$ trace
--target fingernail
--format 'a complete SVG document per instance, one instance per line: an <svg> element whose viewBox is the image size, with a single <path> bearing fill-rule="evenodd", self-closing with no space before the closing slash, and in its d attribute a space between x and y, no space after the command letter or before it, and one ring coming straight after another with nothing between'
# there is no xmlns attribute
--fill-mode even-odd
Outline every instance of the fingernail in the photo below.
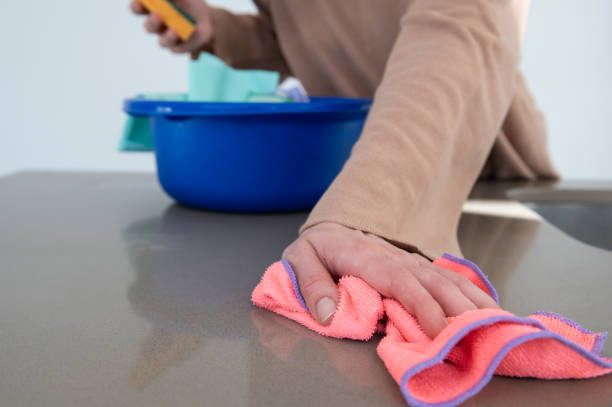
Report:
<svg viewBox="0 0 612 407"><path fill-rule="evenodd" d="M334 313L336 309L336 304L331 298L327 297L322 297L317 303L316 308L318 317L320 322L326 322Z"/></svg>

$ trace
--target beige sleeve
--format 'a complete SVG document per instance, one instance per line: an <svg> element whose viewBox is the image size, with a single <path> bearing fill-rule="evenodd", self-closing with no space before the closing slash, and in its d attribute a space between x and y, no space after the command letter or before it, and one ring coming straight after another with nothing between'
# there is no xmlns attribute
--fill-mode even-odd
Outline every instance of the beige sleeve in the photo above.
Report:
<svg viewBox="0 0 612 407"><path fill-rule="evenodd" d="M521 0L416 0L402 18L400 31L387 64L382 82L376 92L373 105L361 136L343 169L314 208L300 231L324 221L334 222L376 234L410 250L420 252L433 259L445 252L461 254L455 235L462 205L479 174L507 113L512 99L519 57L522 22L517 6L525 3Z"/></svg>
<svg viewBox="0 0 612 407"><path fill-rule="evenodd" d="M266 0L254 0L258 10L258 14L234 14L222 8L211 8L211 14L214 30L214 39L213 50L214 54L231 66L240 69L262 69L276 71L284 75L290 74L290 70L280 48Z"/></svg>

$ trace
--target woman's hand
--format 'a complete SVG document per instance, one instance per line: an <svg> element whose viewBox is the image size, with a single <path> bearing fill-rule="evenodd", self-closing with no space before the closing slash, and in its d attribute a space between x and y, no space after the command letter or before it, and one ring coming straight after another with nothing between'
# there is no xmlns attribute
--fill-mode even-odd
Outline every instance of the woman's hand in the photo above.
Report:
<svg viewBox="0 0 612 407"><path fill-rule="evenodd" d="M149 32L159 35L159 42L161 46L167 48L176 53L190 53L195 60L202 50L208 51L212 50L212 46L214 30L209 6L202 0L175 0L175 4L195 19L197 23L195 33L186 41L182 41L175 31L166 27L162 19L159 15L149 13L147 9L137 0L133 0L130 5L131 9L135 14L144 15L148 15L145 22L145 29Z"/></svg>
<svg viewBox="0 0 612 407"><path fill-rule="evenodd" d="M372 234L366 233L333 223L325 222L314 226L304 231L300 237L284 250L282 257L293 267L301 292L313 317L323 324L328 324L336 308L338 293L334 279L346 275L352 275L362 279L384 296L396 299L404 306L407 311L416 316L424 330L430 337L436 336L447 324L446 316L456 316L468 310L479 308L499 308L493 299L466 278L448 270L436 266L421 255L407 252Z"/></svg>

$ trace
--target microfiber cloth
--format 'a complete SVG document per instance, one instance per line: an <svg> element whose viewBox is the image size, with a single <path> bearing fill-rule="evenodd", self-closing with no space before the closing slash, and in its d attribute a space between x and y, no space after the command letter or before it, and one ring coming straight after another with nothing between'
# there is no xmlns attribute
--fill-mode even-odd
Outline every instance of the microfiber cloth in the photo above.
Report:
<svg viewBox="0 0 612 407"><path fill-rule="evenodd" d="M501 309L481 309L468 311L456 317L448 318L449 324L433 340L427 336L414 316L407 312L399 302L382 296L364 281L354 276L344 276L338 281L339 301L331 322L327 327L318 323L310 314L298 286L295 274L287 262L279 261L269 267L252 293L252 304L289 318L322 335L338 338L369 340L376 332L384 335L377 348L377 352L391 375L398 384L408 404L415 406L456 406L477 393L488 383L493 374L505 376L550 379L588 378L612 373L612 359L600 356L607 334L592 332L558 314L547 312L538 312L526 317L520 317ZM498 295L482 271L472 262L446 254L433 262L439 266L463 275L499 303Z"/></svg>
<svg viewBox="0 0 612 407"><path fill-rule="evenodd" d="M172 101L223 102L238 102L257 101L258 96L263 98L270 94L270 99L262 100L280 102L287 100L273 96L279 84L279 73L270 71L258 70L237 70L230 67L217 57L207 53L201 53L198 61L189 61L189 90L187 94L142 94L137 97L146 99ZM153 141L148 117L140 117L128 115L119 144L119 151L153 151Z"/></svg>

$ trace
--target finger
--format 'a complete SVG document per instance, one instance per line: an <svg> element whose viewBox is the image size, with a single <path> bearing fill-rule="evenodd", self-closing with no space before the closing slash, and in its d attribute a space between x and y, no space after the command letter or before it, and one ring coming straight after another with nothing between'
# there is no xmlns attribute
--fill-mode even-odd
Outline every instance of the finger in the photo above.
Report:
<svg viewBox="0 0 612 407"><path fill-rule="evenodd" d="M180 42L180 38L176 32L172 29L168 29L161 35L160 36L159 41L161 46L164 47L170 48L176 45Z"/></svg>
<svg viewBox="0 0 612 407"><path fill-rule="evenodd" d="M199 48L201 43L202 43L200 34L196 31L187 41L180 42L173 47L172 46L172 51L176 53L189 53Z"/></svg>
<svg viewBox="0 0 612 407"><path fill-rule="evenodd" d="M448 279L425 265L420 265L413 268L413 273L420 283L441 306L446 316L457 316L467 311L476 309L477 307L471 300L467 298L454 282Z"/></svg>
<svg viewBox="0 0 612 407"><path fill-rule="evenodd" d="M137 0L133 0L130 5L130 7L133 13L137 14L142 15L148 14L148 10Z"/></svg>
<svg viewBox="0 0 612 407"><path fill-rule="evenodd" d="M464 294L468 298L479 308L501 308L491 297L465 277L446 269L432 265L432 266L436 267L436 271L448 279L454 282L454 283Z"/></svg>
<svg viewBox="0 0 612 407"><path fill-rule="evenodd" d="M375 235L365 234L371 239L376 242L382 247L386 247L386 252L395 254L395 261L399 261L404 268L408 268L417 279L422 286L426 289L438 304L442 307L443 311L446 316L455 316L467 311L478 307L453 283L455 282L436 272L435 268L428 259L416 253L410 253L395 246Z"/></svg>
<svg viewBox="0 0 612 407"><path fill-rule="evenodd" d="M408 312L416 317L427 335L434 337L448 325L442 308L404 265L398 261L396 256L387 256L387 251L369 242L361 248L357 247L356 253L367 251L369 254L368 258L357 263L347 262L342 266L337 261L330 261L330 272L339 276L350 274L360 278L365 281L382 295L399 301Z"/></svg>
<svg viewBox="0 0 612 407"><path fill-rule="evenodd" d="M330 323L333 315L335 313L338 299L337 287L328 271L320 260L316 251L308 242L303 240L298 242L289 250L287 255L283 254L283 257L292 267L297 279L298 285L308 308L315 319L322 324L326 325Z"/></svg>
<svg viewBox="0 0 612 407"><path fill-rule="evenodd" d="M157 14L152 14L148 16L145 22L145 28L148 32L157 34L162 33L165 29L166 28L164 23L162 17Z"/></svg>
<svg viewBox="0 0 612 407"><path fill-rule="evenodd" d="M213 35L213 31L212 27L208 24L199 24L196 30L187 40L180 43L173 49L174 52L181 53L190 53L196 51L201 50L209 46Z"/></svg>
<svg viewBox="0 0 612 407"><path fill-rule="evenodd" d="M393 285L389 288L391 292L391 296L400 302L408 312L415 316L426 334L432 338L438 335L448 324L442 308L431 295L418 281L410 271L399 267L393 271L395 277L391 279Z"/></svg>

